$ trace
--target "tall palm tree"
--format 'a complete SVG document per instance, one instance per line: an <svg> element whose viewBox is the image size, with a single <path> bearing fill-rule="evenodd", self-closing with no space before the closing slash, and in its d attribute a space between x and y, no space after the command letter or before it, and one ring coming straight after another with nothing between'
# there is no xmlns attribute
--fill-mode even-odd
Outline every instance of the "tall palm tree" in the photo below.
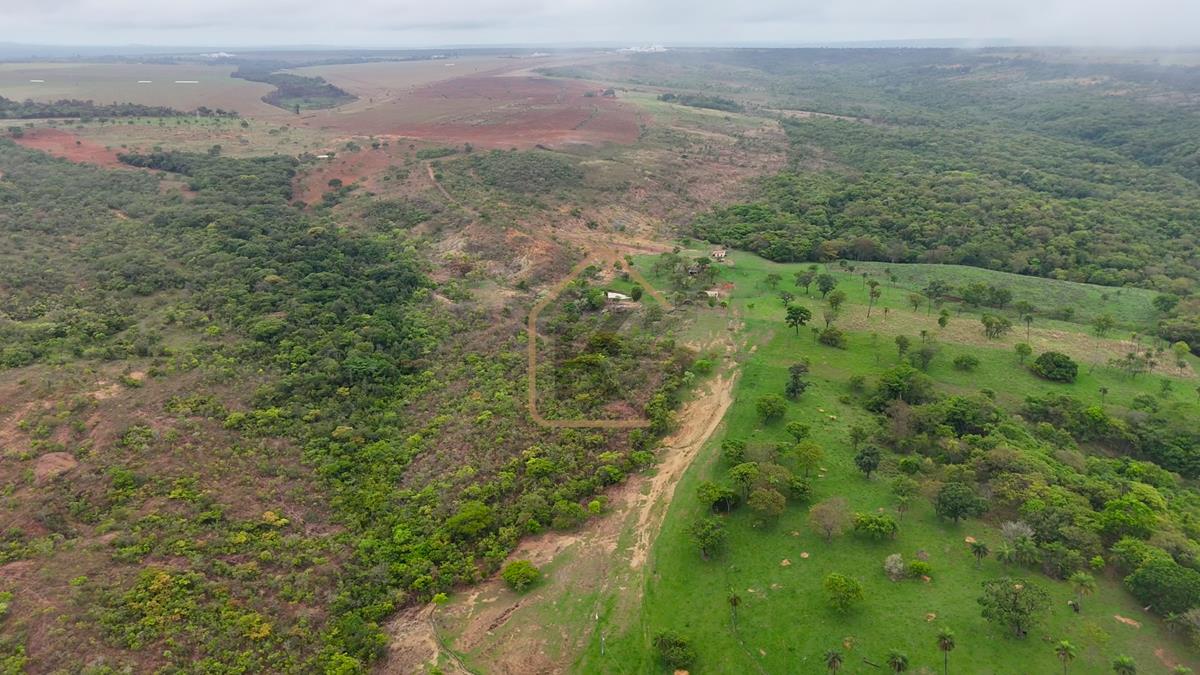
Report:
<svg viewBox="0 0 1200 675"><path fill-rule="evenodd" d="M937 643L939 650L943 651L944 659L944 674L948 674L948 654L957 646L953 632L946 628L942 628L937 635Z"/></svg>
<svg viewBox="0 0 1200 675"><path fill-rule="evenodd" d="M1122 655L1116 658L1112 664L1113 671L1118 675L1136 675L1137 671L1136 663L1131 657Z"/></svg>
<svg viewBox="0 0 1200 675"><path fill-rule="evenodd" d="M741 602L740 596L731 591L728 596L728 601L731 611L732 626L736 633L737 628L736 622L737 620L737 609Z"/></svg>
<svg viewBox="0 0 1200 675"><path fill-rule="evenodd" d="M843 664L844 658L841 652L835 649L831 649L825 652L824 659L827 668L830 673L835 673L840 670Z"/></svg>
<svg viewBox="0 0 1200 675"><path fill-rule="evenodd" d="M1092 593L1096 590L1096 581L1092 575L1081 571L1077 571L1070 576L1068 580L1076 592L1076 603L1080 604L1083 597Z"/></svg>
<svg viewBox="0 0 1200 675"><path fill-rule="evenodd" d="M980 566L981 561L990 554L990 550L986 543L978 541L975 541L970 544L971 551L976 561L976 569Z"/></svg>
<svg viewBox="0 0 1200 675"><path fill-rule="evenodd" d="M1055 647L1055 652L1063 667L1063 673L1066 675L1069 663L1076 657L1076 647L1066 640L1060 640Z"/></svg>
<svg viewBox="0 0 1200 675"><path fill-rule="evenodd" d="M907 656L899 651L893 650L887 655L887 664L893 673L901 673L906 672L909 668L909 661Z"/></svg>

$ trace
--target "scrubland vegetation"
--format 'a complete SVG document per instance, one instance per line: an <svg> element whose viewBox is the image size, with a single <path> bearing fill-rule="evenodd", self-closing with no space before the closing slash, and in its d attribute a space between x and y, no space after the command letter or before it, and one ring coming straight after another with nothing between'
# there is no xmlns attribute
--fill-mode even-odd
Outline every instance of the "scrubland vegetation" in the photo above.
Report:
<svg viewBox="0 0 1200 675"><path fill-rule="evenodd" d="M405 629L434 654L387 667L503 669L505 649L574 672L858 672L862 670L981 672L1179 672L1200 662L1200 377L1196 68L1052 60L1016 50L685 50L598 59L546 71L594 83L526 79L523 92L586 99L593 116L567 105L555 143L448 138L483 121L413 126L429 139L325 127L250 119L166 120L168 109L0 101L0 115L80 117L37 132L81 147L94 119L104 119L107 169L55 159L25 147L28 121L0 138L0 620L0 664L13 672L363 672L412 653ZM291 111L338 106L353 99L335 84L262 66L241 75L278 86L268 102ZM580 551L603 552L611 579L574 596L569 560ZM468 618L495 612L478 634L450 632L456 602ZM720 400L716 422L680 415L705 395ZM236 141L236 152L204 139L208 128ZM542 424L528 410L530 366ZM632 429L554 423L634 421ZM628 138L630 144L587 145L582 138ZM597 547L571 552L596 527ZM198 129L172 145L171 127Z"/></svg>

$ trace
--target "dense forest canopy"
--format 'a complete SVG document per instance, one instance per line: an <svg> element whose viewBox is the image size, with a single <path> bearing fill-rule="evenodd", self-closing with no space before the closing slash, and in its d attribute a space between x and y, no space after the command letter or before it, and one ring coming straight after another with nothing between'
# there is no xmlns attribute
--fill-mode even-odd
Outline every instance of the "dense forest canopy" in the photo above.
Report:
<svg viewBox="0 0 1200 675"><path fill-rule="evenodd" d="M709 240L751 250L777 261L861 260L950 263L1112 286L1137 285L1176 299L1160 319L1159 332L1170 341L1200 342L1200 302L1194 296L1200 276L1200 234L1195 223L1200 207L1200 68L1136 63L1081 63L1034 57L1021 51L903 50L732 50L718 53L672 55L676 83L701 76L702 67L758 70L737 93L758 101L765 111L812 110L843 118L781 116L792 149L789 169L762 182L754 200L713 210L695 220L693 232Z"/></svg>
<svg viewBox="0 0 1200 675"><path fill-rule="evenodd" d="M251 61L241 65L231 76L272 85L276 88L261 98L264 102L282 108L291 110L316 109L335 107L356 100L355 96L319 77L306 76L277 71L282 67L295 67L291 64L269 62Z"/></svg>

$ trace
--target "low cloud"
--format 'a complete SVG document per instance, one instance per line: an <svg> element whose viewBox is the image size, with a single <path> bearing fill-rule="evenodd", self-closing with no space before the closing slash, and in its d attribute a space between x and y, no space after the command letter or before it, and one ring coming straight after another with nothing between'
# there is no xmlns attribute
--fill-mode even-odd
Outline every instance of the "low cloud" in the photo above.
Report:
<svg viewBox="0 0 1200 675"><path fill-rule="evenodd" d="M894 39L1005 38L1032 43L1192 46L1200 44L1200 3L1195 0L867 0L557 0L457 0L449 3L382 0L203 0L0 0L0 41L94 44L198 44L225 45L322 43L397 46L446 43L503 43L636 42L715 43L748 42L799 43Z"/></svg>

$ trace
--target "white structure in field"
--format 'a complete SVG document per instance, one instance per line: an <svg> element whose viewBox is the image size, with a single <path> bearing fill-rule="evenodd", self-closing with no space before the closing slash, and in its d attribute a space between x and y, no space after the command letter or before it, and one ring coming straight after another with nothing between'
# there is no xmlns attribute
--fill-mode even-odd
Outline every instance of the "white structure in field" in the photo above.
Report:
<svg viewBox="0 0 1200 675"><path fill-rule="evenodd" d="M618 292L606 291L606 296L608 300L622 301L626 301L631 300L630 296Z"/></svg>

